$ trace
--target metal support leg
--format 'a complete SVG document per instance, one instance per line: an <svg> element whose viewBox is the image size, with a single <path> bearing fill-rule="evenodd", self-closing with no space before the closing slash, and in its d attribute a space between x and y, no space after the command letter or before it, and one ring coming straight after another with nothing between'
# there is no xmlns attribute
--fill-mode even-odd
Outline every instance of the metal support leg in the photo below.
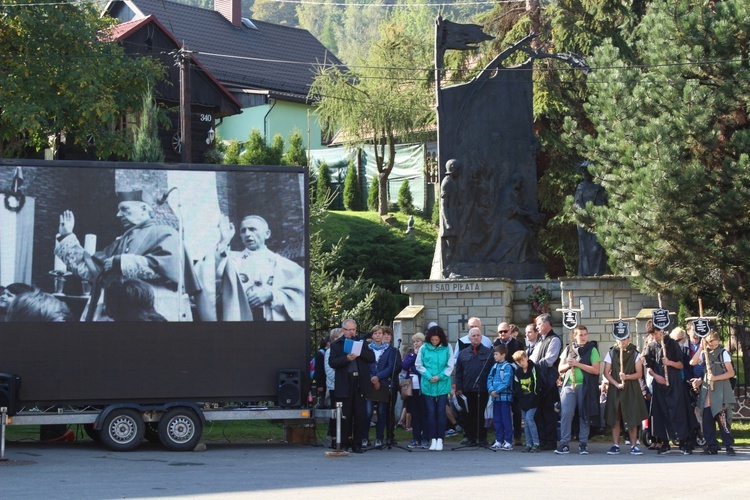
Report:
<svg viewBox="0 0 750 500"><path fill-rule="evenodd" d="M0 407L0 461L6 461L4 454L5 454L5 435L7 420L7 407Z"/></svg>
<svg viewBox="0 0 750 500"><path fill-rule="evenodd" d="M337 450L341 452L341 429L342 407L342 402L336 402L336 430Z"/></svg>

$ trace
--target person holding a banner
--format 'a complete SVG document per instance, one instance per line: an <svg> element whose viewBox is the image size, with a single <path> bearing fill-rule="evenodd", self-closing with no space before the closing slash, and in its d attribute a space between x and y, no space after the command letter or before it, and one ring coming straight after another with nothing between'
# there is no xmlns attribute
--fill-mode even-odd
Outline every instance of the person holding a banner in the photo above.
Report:
<svg viewBox="0 0 750 500"><path fill-rule="evenodd" d="M588 341L588 328L579 324L574 330L574 342L567 348L561 358L559 366L559 372L563 377L563 385L561 393L561 431L560 446L555 450L556 454L569 454L569 443L571 439L573 420L577 410L579 418L579 454L588 454L587 446L591 423L597 424L599 417L599 383L600 355L595 341Z"/></svg>
<svg viewBox="0 0 750 500"><path fill-rule="evenodd" d="M653 320L649 320L646 325L646 332L652 335L653 341L645 348L644 355L648 373L653 377L651 413L652 417L652 433L662 443L656 453L661 454L670 453L669 440L679 440L681 454L692 454L692 447L690 443L691 431L696 427L697 423L691 408L685 386L681 379L681 371L683 367L683 354L680 345L664 333L663 329L656 325Z"/></svg>
<svg viewBox="0 0 750 500"><path fill-rule="evenodd" d="M734 440L731 434L731 423L735 398L730 380L735 374L730 355L720 344L719 336L716 331L711 331L704 339L702 345L690 361L691 365L695 366L705 364L707 368L703 380L695 380L692 386L696 389L701 388L697 406L702 410L702 417L703 433L706 440L706 446L701 455L716 455L718 451L718 444L715 427L718 422L723 444L726 448L726 454L732 456L737 454L733 448Z"/></svg>
<svg viewBox="0 0 750 500"><path fill-rule="evenodd" d="M648 412L639 382L642 376L642 366L640 353L630 341L630 332L628 327L618 329L616 323L613 327L613 335L616 340L615 345L606 353L604 361L604 377L609 382L605 407L606 425L612 428L613 445L607 453L611 455L620 453L619 441L622 428L628 433L631 445L630 455L643 455L642 451L636 444L638 428L642 421L648 417Z"/></svg>

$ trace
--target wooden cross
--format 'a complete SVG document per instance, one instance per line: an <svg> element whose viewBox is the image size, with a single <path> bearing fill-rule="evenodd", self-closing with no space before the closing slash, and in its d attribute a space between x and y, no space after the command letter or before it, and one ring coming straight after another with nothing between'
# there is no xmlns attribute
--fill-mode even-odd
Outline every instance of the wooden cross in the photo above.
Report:
<svg viewBox="0 0 750 500"><path fill-rule="evenodd" d="M563 319L565 316L565 314L569 312L577 313L583 312L584 308L582 301L579 300L579 308L575 309L573 305L573 295L572 291L568 291L568 306L566 309L565 306L564 295L562 298L562 308L555 310L563 313ZM576 324L573 328L569 328L570 332L570 340L568 350L568 355L571 356L573 351L574 333L574 329L577 324L576 320ZM575 377L573 373L571 384L571 388L575 388ZM563 320L563 326L568 327Z"/></svg>
<svg viewBox="0 0 750 500"><path fill-rule="evenodd" d="M565 302L563 296L562 303L562 308L555 309L558 312L564 312L562 313L571 312L584 312L584 307L582 301L579 300L579 308L575 309L573 306L573 295L572 291L568 291L568 297L569 299L567 308L565 308Z"/></svg>
<svg viewBox="0 0 750 500"><path fill-rule="evenodd" d="M458 331L464 331L468 320L465 315L466 314L462 314L461 319L460 318L457 322L460 326L460 330Z"/></svg>
<svg viewBox="0 0 750 500"><path fill-rule="evenodd" d="M708 346L704 336L701 339L701 344L703 348L704 354L704 362L706 366L706 372L709 376L710 384L710 389L713 390L714 388L713 376L711 368L711 364L708 359L707 350ZM699 307L699 316L686 318L686 322L688 321L701 320L708 320L712 319L717 320L720 318L718 316L706 317L703 314L703 310L702 299L700 298L698 299Z"/></svg>
<svg viewBox="0 0 750 500"><path fill-rule="evenodd" d="M663 330L661 339L662 359L663 363L667 358L668 360L667 356L664 339L665 334L665 330ZM668 388L670 384L669 379L668 367L664 364L664 374L666 385ZM663 309L662 302L662 298L660 292L657 295L659 305L659 309ZM670 311L667 313L671 316L677 314Z"/></svg>
<svg viewBox="0 0 750 500"><path fill-rule="evenodd" d="M619 309L618 319L614 319L606 320L606 322L611 323L619 322L624 321L636 320L636 317L623 318L622 307L622 301L618 301L618 305ZM624 359L624 351L622 346L618 346L620 353L620 372L623 373L624 371L623 361ZM636 322L636 337L637 335L637 320ZM621 379L620 383L624 383ZM615 337L618 341L620 340Z"/></svg>

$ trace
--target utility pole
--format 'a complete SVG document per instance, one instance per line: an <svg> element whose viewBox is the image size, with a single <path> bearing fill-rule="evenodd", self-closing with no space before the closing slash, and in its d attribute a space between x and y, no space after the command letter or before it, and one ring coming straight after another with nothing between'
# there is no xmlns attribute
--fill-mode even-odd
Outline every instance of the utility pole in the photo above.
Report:
<svg viewBox="0 0 750 500"><path fill-rule="evenodd" d="M192 163L191 146L192 142L191 135L191 94L190 85L191 53L184 44L176 54L180 71L180 138L181 144L180 151L182 163Z"/></svg>

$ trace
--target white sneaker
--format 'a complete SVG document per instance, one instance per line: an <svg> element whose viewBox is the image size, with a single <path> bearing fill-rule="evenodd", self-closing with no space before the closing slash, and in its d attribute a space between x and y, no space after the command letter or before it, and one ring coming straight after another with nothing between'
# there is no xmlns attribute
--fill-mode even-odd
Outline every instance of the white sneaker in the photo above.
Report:
<svg viewBox="0 0 750 500"><path fill-rule="evenodd" d="M502 444L500 442L496 441L495 441L493 445L490 446L490 449L496 451L501 449L502 448Z"/></svg>
<svg viewBox="0 0 750 500"><path fill-rule="evenodd" d="M437 444L437 440L436 439L432 439L431 442L429 449L431 451L435 451L436 449Z"/></svg>
<svg viewBox="0 0 750 500"><path fill-rule="evenodd" d="M513 447L511 443L509 442L503 442L500 449L503 451L512 451L513 449Z"/></svg>
<svg viewBox="0 0 750 500"><path fill-rule="evenodd" d="M435 451L442 451L443 449L443 439L437 439L436 448L435 446Z"/></svg>

